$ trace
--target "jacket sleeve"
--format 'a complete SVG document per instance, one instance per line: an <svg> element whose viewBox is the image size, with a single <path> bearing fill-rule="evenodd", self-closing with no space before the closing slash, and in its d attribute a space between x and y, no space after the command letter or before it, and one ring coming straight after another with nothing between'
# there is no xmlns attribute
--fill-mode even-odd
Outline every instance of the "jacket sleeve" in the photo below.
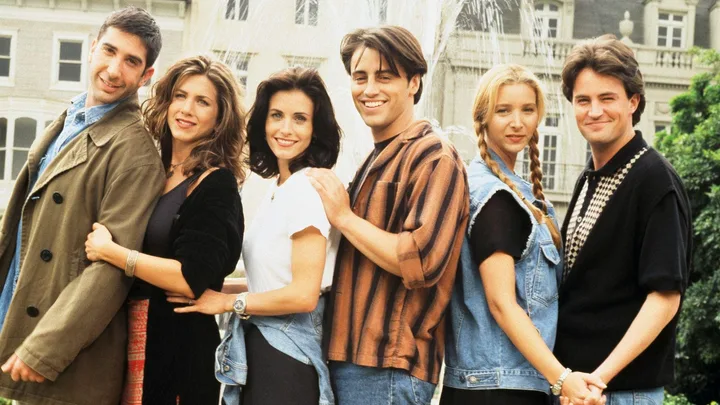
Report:
<svg viewBox="0 0 720 405"><path fill-rule="evenodd" d="M228 173L217 173L222 182L217 184L213 184L202 190L192 207L193 209L181 214L186 216L173 243L174 258L180 262L183 276L196 297L200 296L213 282L226 276L231 272L238 260L242 242L242 208L235 178ZM203 181L210 181L209 177Z"/></svg>
<svg viewBox="0 0 720 405"><path fill-rule="evenodd" d="M31 333L16 351L19 358L35 371L52 381L71 364L80 351L96 340L111 322L126 300L132 281L122 270L104 262L93 262L76 278L67 285ZM100 204L97 221L106 226L119 244L128 248L140 250L148 220L164 186L164 175L159 161L136 165L110 178Z"/></svg>
<svg viewBox="0 0 720 405"><path fill-rule="evenodd" d="M414 180L409 189L408 210L403 225L403 231L399 235L397 251L403 283L408 288L419 288L432 286L438 281L450 264L455 262L459 254L467 223L469 208L469 200L467 178L464 167L449 154L443 154L438 159L426 162L413 173Z"/></svg>

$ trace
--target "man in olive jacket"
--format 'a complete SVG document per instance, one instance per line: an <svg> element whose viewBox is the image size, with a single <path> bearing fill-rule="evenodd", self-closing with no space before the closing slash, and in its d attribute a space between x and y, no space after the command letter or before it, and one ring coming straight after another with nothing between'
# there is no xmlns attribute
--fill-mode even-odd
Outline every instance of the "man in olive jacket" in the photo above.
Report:
<svg viewBox="0 0 720 405"><path fill-rule="evenodd" d="M3 287L0 297L0 363L4 363L0 377L0 396L11 398L22 404L83 405L119 404L126 358L127 318L122 308L132 280L123 271L102 262L90 263L85 256L84 243L94 221L104 223L123 246L140 250L148 219L164 185L164 172L157 150L142 124L136 91L154 74L152 66L161 48L160 32L153 18L142 9L128 8L109 15L92 45L88 91L74 98L68 110L52 123L30 149L27 163L19 175L0 229L0 281Z"/></svg>

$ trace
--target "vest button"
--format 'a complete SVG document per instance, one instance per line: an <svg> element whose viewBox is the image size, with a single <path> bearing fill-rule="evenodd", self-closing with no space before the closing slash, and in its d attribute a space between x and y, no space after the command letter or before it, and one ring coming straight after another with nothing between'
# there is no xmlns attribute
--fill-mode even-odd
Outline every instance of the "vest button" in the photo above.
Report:
<svg viewBox="0 0 720 405"><path fill-rule="evenodd" d="M31 317L35 318L35 317L39 316L39 311L36 307L32 306L28 306L26 309L27 314Z"/></svg>
<svg viewBox="0 0 720 405"><path fill-rule="evenodd" d="M53 201L57 204L59 204L63 203L64 200L62 195L60 193L56 192L54 192L52 196Z"/></svg>
<svg viewBox="0 0 720 405"><path fill-rule="evenodd" d="M42 250L40 254L40 257L43 261L48 262L52 259L53 255L51 251L46 249L44 250Z"/></svg>

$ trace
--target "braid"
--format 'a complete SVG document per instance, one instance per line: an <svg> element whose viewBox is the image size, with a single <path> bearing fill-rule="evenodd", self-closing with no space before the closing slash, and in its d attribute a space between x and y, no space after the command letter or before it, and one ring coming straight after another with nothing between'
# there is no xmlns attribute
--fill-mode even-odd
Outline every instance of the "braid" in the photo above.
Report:
<svg viewBox="0 0 720 405"><path fill-rule="evenodd" d="M529 151L531 174L530 176L533 187L533 194L542 205L542 211L545 216L547 216L548 210L545 196L543 191L542 182L543 175L540 162L538 145L539 139L539 133L536 129L528 145ZM561 245L561 236L559 231L554 222L543 218L543 220L547 225L555 245L560 249Z"/></svg>
<svg viewBox="0 0 720 405"><path fill-rule="evenodd" d="M554 244L559 250L561 247L561 237L559 231L553 221L546 220L547 207L545 203L544 196L540 182L541 180L537 179L540 196L543 196L541 200L536 193L535 184L533 186L533 194L542 202L544 210L542 211L525 198L517 187L500 169L498 165L488 152L488 148L485 139L484 134L478 132L478 145L481 158L484 160L494 174L517 194L528 208L538 223L543 223L547 224L549 230ZM540 174L540 179L542 178L542 173L539 167L539 159L537 159L537 143L535 143L535 159L532 158L533 155L531 151L531 162L538 165L537 170ZM537 130L532 139L538 139ZM536 172L533 170L533 178Z"/></svg>
<svg viewBox="0 0 720 405"><path fill-rule="evenodd" d="M547 214L547 206L545 203L545 198L542 187L542 181L543 175L540 162L538 145L539 141L539 134L536 128L528 145L530 161L530 178L532 186L533 195L542 202L542 209L543 213Z"/></svg>

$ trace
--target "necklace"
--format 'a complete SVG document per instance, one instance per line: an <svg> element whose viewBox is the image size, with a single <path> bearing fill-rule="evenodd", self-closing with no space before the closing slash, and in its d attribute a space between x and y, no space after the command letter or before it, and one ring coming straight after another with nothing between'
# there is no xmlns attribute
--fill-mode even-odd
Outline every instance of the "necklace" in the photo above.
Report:
<svg viewBox="0 0 720 405"><path fill-rule="evenodd" d="M173 176L172 175L174 174L175 167L176 168L184 163L186 159L181 162L174 164L171 163L166 175L168 179L169 178Z"/></svg>

